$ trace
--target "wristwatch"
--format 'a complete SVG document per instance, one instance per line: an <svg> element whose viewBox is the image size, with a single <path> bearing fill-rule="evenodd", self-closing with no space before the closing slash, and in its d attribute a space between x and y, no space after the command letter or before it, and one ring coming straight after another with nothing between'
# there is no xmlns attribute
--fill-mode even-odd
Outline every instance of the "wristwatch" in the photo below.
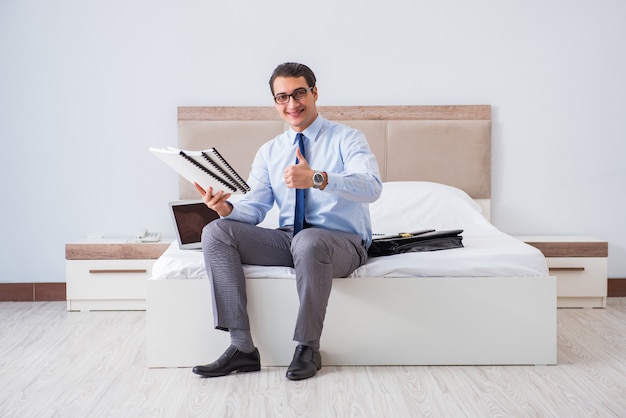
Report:
<svg viewBox="0 0 626 418"><path fill-rule="evenodd" d="M324 177L322 173L316 170L312 178L313 182L313 187L316 188L320 188L322 185L324 181Z"/></svg>

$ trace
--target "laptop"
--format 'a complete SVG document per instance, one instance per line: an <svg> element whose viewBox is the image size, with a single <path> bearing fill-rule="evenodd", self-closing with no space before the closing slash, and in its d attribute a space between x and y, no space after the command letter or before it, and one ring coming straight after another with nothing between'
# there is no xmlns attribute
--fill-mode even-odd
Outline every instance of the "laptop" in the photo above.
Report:
<svg viewBox="0 0 626 418"><path fill-rule="evenodd" d="M180 249L192 249L196 250L201 249L201 236L204 226L213 221L219 218L218 213L207 207L203 200L183 200L181 201L174 201L169 203L170 210L175 229L175 231Z"/></svg>

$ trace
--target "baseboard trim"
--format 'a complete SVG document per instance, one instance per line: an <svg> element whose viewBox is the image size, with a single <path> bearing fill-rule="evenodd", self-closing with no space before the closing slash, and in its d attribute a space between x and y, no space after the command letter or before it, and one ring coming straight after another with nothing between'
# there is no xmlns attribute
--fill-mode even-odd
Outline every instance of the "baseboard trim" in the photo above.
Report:
<svg viewBox="0 0 626 418"><path fill-rule="evenodd" d="M0 302L21 302L44 301L66 301L66 283L33 282L35 283L0 283Z"/></svg>
<svg viewBox="0 0 626 418"><path fill-rule="evenodd" d="M66 283L34 282L36 283L0 283L0 302L48 301L66 301ZM626 278L608 278L608 297L626 297Z"/></svg>
<svg viewBox="0 0 626 418"><path fill-rule="evenodd" d="M626 297L626 278L612 278L614 279L608 278L608 297Z"/></svg>

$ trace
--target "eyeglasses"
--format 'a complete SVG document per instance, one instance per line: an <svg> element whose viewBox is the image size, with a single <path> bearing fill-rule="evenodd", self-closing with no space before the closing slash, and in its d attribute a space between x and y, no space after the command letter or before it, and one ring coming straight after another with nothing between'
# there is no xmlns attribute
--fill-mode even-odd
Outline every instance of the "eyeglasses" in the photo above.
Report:
<svg viewBox="0 0 626 418"><path fill-rule="evenodd" d="M289 102L290 98L292 98L297 101L303 100L307 96L307 92L311 91L313 87L306 88L300 88L296 89L290 94L281 93L274 96L274 99L277 104L285 104Z"/></svg>

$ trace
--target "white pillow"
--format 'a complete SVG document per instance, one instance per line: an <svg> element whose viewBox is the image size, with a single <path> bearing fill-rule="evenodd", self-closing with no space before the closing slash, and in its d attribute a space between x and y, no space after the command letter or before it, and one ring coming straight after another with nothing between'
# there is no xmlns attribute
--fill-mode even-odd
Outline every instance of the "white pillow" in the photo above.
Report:
<svg viewBox="0 0 626 418"><path fill-rule="evenodd" d="M434 229L439 230L460 229L467 230L484 228L492 229L493 227L482 214L481 207L465 192L457 188L438 183L418 181L383 182L383 190L380 198L370 205L370 210L373 233L390 234L402 232L412 232L424 229Z"/></svg>

